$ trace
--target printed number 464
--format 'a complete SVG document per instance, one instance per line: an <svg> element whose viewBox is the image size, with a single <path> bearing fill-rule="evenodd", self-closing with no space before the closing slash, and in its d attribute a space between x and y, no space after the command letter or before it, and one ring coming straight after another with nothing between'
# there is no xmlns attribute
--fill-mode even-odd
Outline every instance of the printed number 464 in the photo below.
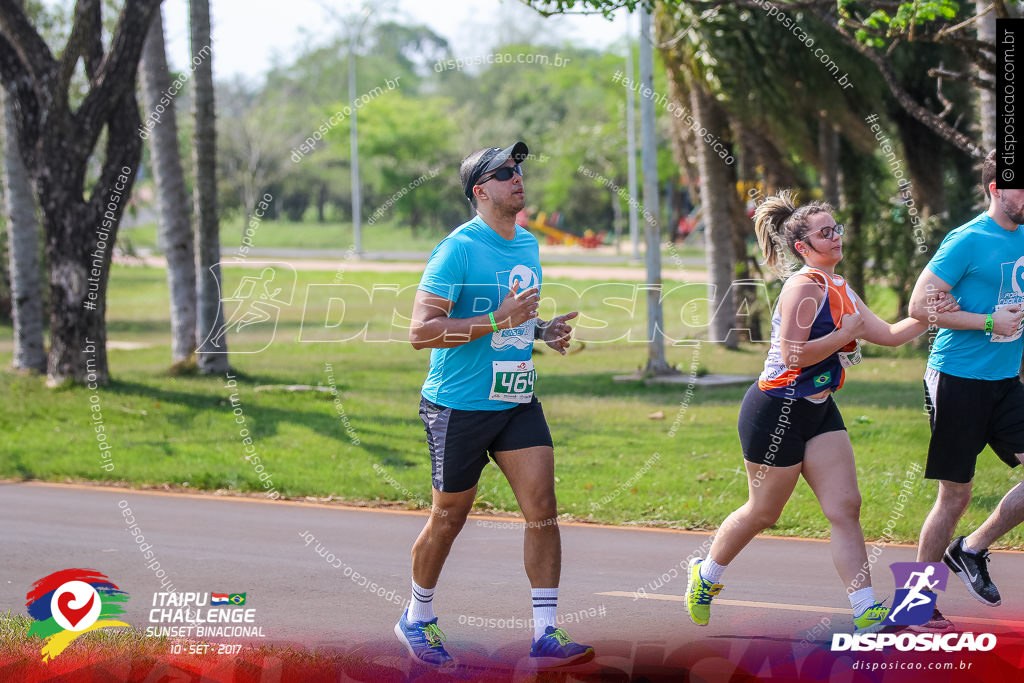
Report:
<svg viewBox="0 0 1024 683"><path fill-rule="evenodd" d="M532 378L534 371L528 373L503 373L500 381L506 392L513 393L524 393L532 384Z"/></svg>

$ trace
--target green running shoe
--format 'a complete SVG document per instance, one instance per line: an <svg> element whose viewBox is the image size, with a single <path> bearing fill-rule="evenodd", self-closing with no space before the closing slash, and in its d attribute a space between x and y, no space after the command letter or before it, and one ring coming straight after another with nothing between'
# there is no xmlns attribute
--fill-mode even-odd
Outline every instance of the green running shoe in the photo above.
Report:
<svg viewBox="0 0 1024 683"><path fill-rule="evenodd" d="M713 584L700 576L699 566L703 560L699 558L692 558L688 567L689 574L686 599L687 612L691 621L697 626L707 626L710 615L710 603L713 597L717 596L723 588L723 584Z"/></svg>
<svg viewBox="0 0 1024 683"><path fill-rule="evenodd" d="M889 612L889 608L884 606L883 602L877 602L867 609L860 615L854 617L855 633L871 633L880 630L885 626L885 622Z"/></svg>

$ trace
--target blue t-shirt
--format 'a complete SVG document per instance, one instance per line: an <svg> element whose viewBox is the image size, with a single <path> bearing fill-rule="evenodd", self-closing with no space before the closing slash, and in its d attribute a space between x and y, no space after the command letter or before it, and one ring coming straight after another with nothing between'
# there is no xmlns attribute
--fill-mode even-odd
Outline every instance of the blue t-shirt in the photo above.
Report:
<svg viewBox="0 0 1024 683"><path fill-rule="evenodd" d="M933 273L952 286L951 293L964 311L985 314L992 313L996 308L1024 302L1024 230L1007 231L983 212L970 222L949 232L927 266ZM1018 375L1024 344L1020 331L1008 338L987 334L981 330L959 330L941 329L937 334L929 357L928 366L941 372L963 378L990 380L1007 379Z"/></svg>
<svg viewBox="0 0 1024 683"><path fill-rule="evenodd" d="M542 275L537 241L527 230L517 225L514 239L507 241L477 216L456 229L434 248L420 282L419 289L454 302L450 318L466 318L494 312L517 280L520 292L540 284ZM515 402L490 399L494 379L492 366L495 361L530 362L536 322L534 318L513 329L503 329L451 348L435 348L431 350L429 371L421 393L427 400L443 406L463 410L503 410L515 407Z"/></svg>

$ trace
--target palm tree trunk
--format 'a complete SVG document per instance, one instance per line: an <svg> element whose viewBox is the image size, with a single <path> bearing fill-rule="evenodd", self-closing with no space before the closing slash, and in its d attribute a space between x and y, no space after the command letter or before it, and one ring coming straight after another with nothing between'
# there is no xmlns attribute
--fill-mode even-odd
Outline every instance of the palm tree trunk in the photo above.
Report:
<svg viewBox="0 0 1024 683"><path fill-rule="evenodd" d="M858 296L869 304L866 288L867 236L865 230L869 215L864 206L869 205L871 189L869 180L871 176L871 158L858 151L846 141L842 141L840 156L841 178L841 204L849 209L843 250L842 273Z"/></svg>
<svg viewBox="0 0 1024 683"><path fill-rule="evenodd" d="M839 208L840 195L839 188L839 138L838 133L831 125L828 113L822 112L818 119L818 149L820 160L821 183L825 200L835 208Z"/></svg>
<svg viewBox="0 0 1024 683"><path fill-rule="evenodd" d="M225 326L220 289L221 276L216 171L216 125L212 66L209 0L189 0L191 53L195 64L193 109L194 121L193 158L195 169L194 202L198 232L197 267L197 338L201 340L197 355L199 371L204 374L222 373L229 369L226 335L221 333Z"/></svg>
<svg viewBox="0 0 1024 683"><path fill-rule="evenodd" d="M172 362L179 363L188 360L196 349L196 275L193 234L178 143L178 133L172 85L166 57L162 16L158 10L144 45L141 63L142 91L146 110L161 117L160 122L145 136L151 139L150 147L159 208L159 227L167 261L167 277L171 301L170 306Z"/></svg>
<svg viewBox="0 0 1024 683"><path fill-rule="evenodd" d="M12 314L14 333L14 352L12 362L13 368L46 372L46 355L43 337L43 321L42 290L39 259L40 253L39 232L35 209L34 193L21 154L15 128L13 102L0 91L3 110L3 164L4 216L7 230L11 278Z"/></svg>
<svg viewBox="0 0 1024 683"><path fill-rule="evenodd" d="M701 184L701 195L707 240L706 256L709 281L709 341L721 343L734 350L738 345L735 335L730 334L735 322L735 306L730 292L734 270L732 236L729 205L730 197L735 194L735 187L730 183L728 169L710 145L699 139L696 146ZM695 81L691 90L691 104L695 117L708 134L722 140L727 134L727 118L724 112L703 89L702 84Z"/></svg>

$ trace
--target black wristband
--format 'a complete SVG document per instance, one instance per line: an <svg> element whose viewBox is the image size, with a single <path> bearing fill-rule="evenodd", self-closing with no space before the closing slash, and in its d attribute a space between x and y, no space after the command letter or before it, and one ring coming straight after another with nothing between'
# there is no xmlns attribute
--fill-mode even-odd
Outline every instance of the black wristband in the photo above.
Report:
<svg viewBox="0 0 1024 683"><path fill-rule="evenodd" d="M534 335L534 339L542 339L546 331L548 323L544 323L538 319L535 325Z"/></svg>

